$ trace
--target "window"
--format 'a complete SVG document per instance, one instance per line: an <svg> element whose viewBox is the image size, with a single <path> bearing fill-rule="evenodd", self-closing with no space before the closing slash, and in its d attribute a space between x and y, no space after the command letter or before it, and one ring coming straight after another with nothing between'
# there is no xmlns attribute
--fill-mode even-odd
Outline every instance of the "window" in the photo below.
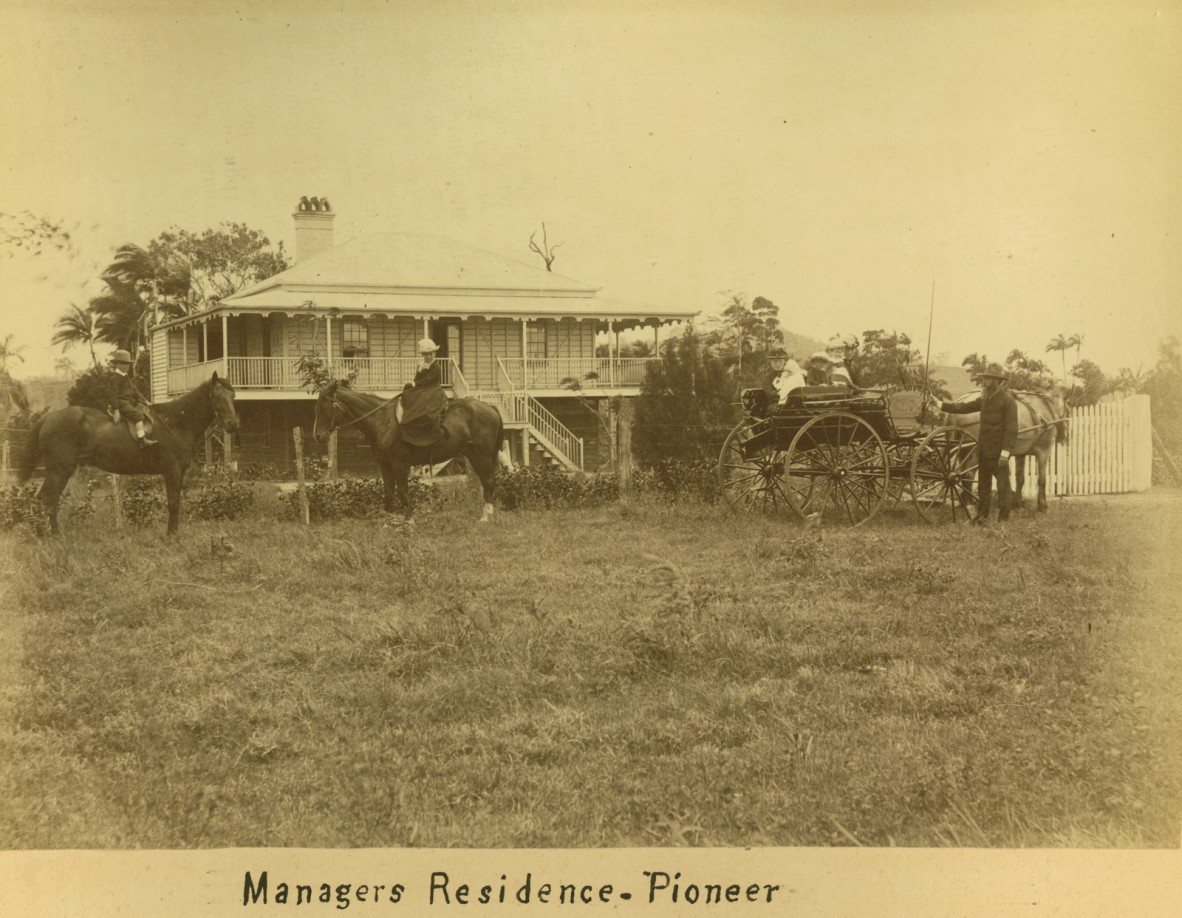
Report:
<svg viewBox="0 0 1182 918"><path fill-rule="evenodd" d="M358 318L345 318L342 322L342 353L344 357L357 358L363 358L368 356L368 328L365 320Z"/></svg>
<svg viewBox="0 0 1182 918"><path fill-rule="evenodd" d="M546 327L540 323L528 323L527 328L527 349L526 358L547 358L547 342Z"/></svg>

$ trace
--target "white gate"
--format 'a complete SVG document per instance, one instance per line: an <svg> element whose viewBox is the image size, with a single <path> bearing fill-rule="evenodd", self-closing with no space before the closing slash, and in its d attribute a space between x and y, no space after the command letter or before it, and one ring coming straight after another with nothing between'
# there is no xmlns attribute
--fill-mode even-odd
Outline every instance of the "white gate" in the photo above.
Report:
<svg viewBox="0 0 1182 918"><path fill-rule="evenodd" d="M1058 440L1048 468L1047 494L1061 496L1120 493L1146 490L1151 486L1152 468L1152 432L1149 395L1136 395L1121 400L1072 409L1068 443ZM1037 494L1037 466L1033 457L1028 457L1023 498L1033 499Z"/></svg>

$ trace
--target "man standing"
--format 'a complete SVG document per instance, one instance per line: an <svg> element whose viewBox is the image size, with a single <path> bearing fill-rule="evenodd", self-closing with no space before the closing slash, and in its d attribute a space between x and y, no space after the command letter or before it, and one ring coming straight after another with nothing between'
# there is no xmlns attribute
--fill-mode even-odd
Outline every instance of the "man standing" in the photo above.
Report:
<svg viewBox="0 0 1182 918"><path fill-rule="evenodd" d="M157 441L146 438L145 425L146 412L149 406L147 399L139 391L130 373L132 365L129 352L124 349L117 349L112 356L111 361L115 374L111 382L110 397L111 407L117 410L119 420L134 422L136 440L141 447L155 445Z"/></svg>
<svg viewBox="0 0 1182 918"><path fill-rule="evenodd" d="M1009 458L1015 447L1018 433L1017 402L1007 389L1008 375L998 363L991 363L974 377L982 392L978 397L966 402L940 402L941 411L956 414L967 414L980 411L980 422L978 436L978 513L974 522L980 526L988 519L991 503L992 479L996 476L999 507L998 522L1005 522L1009 517L1012 502L1009 474Z"/></svg>

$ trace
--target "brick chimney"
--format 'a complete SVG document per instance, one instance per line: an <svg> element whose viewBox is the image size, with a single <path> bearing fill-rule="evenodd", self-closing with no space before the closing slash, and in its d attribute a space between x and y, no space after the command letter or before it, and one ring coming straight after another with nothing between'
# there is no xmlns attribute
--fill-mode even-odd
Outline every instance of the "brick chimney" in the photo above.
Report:
<svg viewBox="0 0 1182 918"><path fill-rule="evenodd" d="M312 256L333 247L333 232L332 223L335 216L327 198L310 197L301 197L293 214L295 226L295 261L300 264Z"/></svg>

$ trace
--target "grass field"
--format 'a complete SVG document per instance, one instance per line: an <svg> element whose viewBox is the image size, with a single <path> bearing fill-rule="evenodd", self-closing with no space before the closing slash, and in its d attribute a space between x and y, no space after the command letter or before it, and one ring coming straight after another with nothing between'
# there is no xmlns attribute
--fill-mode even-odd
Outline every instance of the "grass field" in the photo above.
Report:
<svg viewBox="0 0 1182 918"><path fill-rule="evenodd" d="M715 845L1178 847L1182 830L1182 623L1177 562L1182 498L1160 490L1149 495L1055 502L1045 518L1028 514L1000 531L925 525L909 512L882 515L859 529L804 533L791 519L735 518L719 507L641 503L582 512L504 513L480 527L473 507L421 517L412 536L372 520L302 526L265 514L234 524L183 523L179 539L165 541L162 526L117 532L100 516L74 525L63 539L39 542L2 534L4 597L0 624L0 846L7 848L291 846L541 847Z"/></svg>

